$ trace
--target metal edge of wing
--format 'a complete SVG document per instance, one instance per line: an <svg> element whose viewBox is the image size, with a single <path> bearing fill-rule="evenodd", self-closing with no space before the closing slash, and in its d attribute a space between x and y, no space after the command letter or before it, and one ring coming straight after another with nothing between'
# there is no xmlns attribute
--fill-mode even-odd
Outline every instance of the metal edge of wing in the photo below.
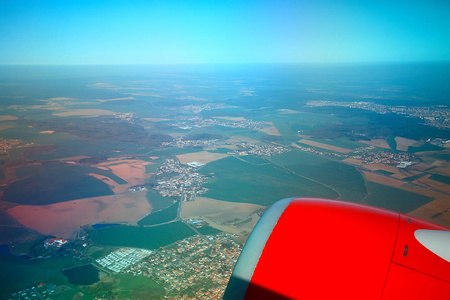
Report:
<svg viewBox="0 0 450 300"><path fill-rule="evenodd" d="M257 264L268 239L282 214L289 205L296 197L281 199L271 206L263 215L251 233L235 266L224 295L224 300L230 299L244 299L247 289L252 277Z"/></svg>

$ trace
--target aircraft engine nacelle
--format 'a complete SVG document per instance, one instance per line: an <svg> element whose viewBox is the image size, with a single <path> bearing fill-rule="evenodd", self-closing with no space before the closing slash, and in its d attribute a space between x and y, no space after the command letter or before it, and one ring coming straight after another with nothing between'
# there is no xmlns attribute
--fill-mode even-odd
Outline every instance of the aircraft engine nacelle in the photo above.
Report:
<svg viewBox="0 0 450 300"><path fill-rule="evenodd" d="M291 198L278 201L266 211L252 232L238 260L223 299L410 299L450 299L450 232L447 228L399 213L365 205L335 200L308 198Z"/></svg>

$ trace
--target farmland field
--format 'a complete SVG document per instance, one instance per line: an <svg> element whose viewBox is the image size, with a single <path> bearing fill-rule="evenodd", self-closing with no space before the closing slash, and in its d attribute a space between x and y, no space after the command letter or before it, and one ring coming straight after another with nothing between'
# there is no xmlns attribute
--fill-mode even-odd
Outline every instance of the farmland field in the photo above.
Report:
<svg viewBox="0 0 450 300"><path fill-rule="evenodd" d="M389 176L394 174L396 174L385 170L375 170L375 172L380 174L382 175Z"/></svg>
<svg viewBox="0 0 450 300"><path fill-rule="evenodd" d="M272 162L283 166L287 166L299 164L309 165L313 166L322 164L330 162L328 159L315 155L296 150L294 150L272 157L271 160Z"/></svg>
<svg viewBox="0 0 450 300"><path fill-rule="evenodd" d="M239 157L239 158L248 162L255 165L260 165L270 163L267 160L257 156L249 155L245 155L247 156L243 156Z"/></svg>
<svg viewBox="0 0 450 300"><path fill-rule="evenodd" d="M214 173L214 178L204 186L210 189L204 196L215 199L236 202L241 202L258 204L263 205L270 205L280 199L296 196L313 197L338 198L337 193L321 184L301 177L271 165L264 165L256 166L239 160L233 157L229 157L218 161L212 162L200 169L199 172L205 174Z"/></svg>
<svg viewBox="0 0 450 300"><path fill-rule="evenodd" d="M92 240L97 243L103 245L141 248L148 249L157 249L175 242L195 234L195 232L188 226L180 222L175 222L153 227L120 226L104 228L95 230L90 230L89 234Z"/></svg>
<svg viewBox="0 0 450 300"><path fill-rule="evenodd" d="M434 175L431 175L430 179L438 181L443 183L448 184L450 185L450 177L442 175L436 174L432 174Z"/></svg>
<svg viewBox="0 0 450 300"><path fill-rule="evenodd" d="M272 157L271 161L281 165L298 174L315 180L335 189L340 195L340 199L349 201L358 202L365 198L367 193L363 176L358 171L355 167L330 160L314 155L298 151L292 151Z"/></svg>
<svg viewBox="0 0 450 300"><path fill-rule="evenodd" d="M209 226L203 226L205 227L197 228L197 229L201 234L206 235L212 235L217 234L223 232L217 229Z"/></svg>
<svg viewBox="0 0 450 300"><path fill-rule="evenodd" d="M407 213L412 211L419 207L420 207L433 200L432 198L414 193L391 187L368 181L367 183L370 193L368 198L366 204L388 209L403 213Z"/></svg>
<svg viewBox="0 0 450 300"><path fill-rule="evenodd" d="M146 195L146 197L152 208L152 211L156 211L164 209L168 207L173 204L173 199L172 199L168 197L164 197L157 193L153 191L148 191Z"/></svg>
<svg viewBox="0 0 450 300"><path fill-rule="evenodd" d="M413 153L427 151L441 151L445 149L445 148L440 147L432 144L426 143L425 143L422 145L417 147L411 146L409 146L407 151Z"/></svg>
<svg viewBox="0 0 450 300"><path fill-rule="evenodd" d="M34 172L28 177L14 182L8 186L3 197L4 201L20 204L35 205L40 205L49 204L84 198L112 195L113 193L107 184L102 181L83 173L81 169L73 166L58 164L47 165Z"/></svg>
<svg viewBox="0 0 450 300"><path fill-rule="evenodd" d="M127 274L123 274L116 276L119 282L114 286L115 290L119 295L128 299L159 299L163 298L166 293L164 289L151 279L146 277L129 275Z"/></svg>
<svg viewBox="0 0 450 300"><path fill-rule="evenodd" d="M173 204L169 207L165 209L159 211L153 212L143 218L136 223L140 226L151 225L153 225L168 222L174 220L177 216L177 212L179 204L178 202Z"/></svg>

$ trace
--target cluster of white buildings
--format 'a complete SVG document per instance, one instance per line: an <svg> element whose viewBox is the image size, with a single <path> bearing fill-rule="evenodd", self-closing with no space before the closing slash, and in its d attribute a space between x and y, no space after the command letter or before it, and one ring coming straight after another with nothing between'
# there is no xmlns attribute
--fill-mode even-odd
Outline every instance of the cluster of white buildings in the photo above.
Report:
<svg viewBox="0 0 450 300"><path fill-rule="evenodd" d="M100 266L108 269L114 272L120 272L124 269L140 261L151 254L152 252L151 250L131 248L124 248L117 250L102 258L95 260Z"/></svg>

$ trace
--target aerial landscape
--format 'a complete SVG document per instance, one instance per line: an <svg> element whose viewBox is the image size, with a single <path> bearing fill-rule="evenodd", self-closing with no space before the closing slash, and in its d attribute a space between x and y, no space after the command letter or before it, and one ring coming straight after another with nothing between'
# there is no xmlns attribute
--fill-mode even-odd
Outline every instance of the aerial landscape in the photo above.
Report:
<svg viewBox="0 0 450 300"><path fill-rule="evenodd" d="M92 52L78 49L86 60L74 61L78 56L54 41L46 41L56 48L46 54L35 44L36 56L24 54L26 46L10 37L20 29L5 26L19 21L4 20L0 23L10 34L2 39L18 47L16 51L7 45L0 53L0 106L0 299L221 299L236 261L251 231L267 208L279 200L290 197L314 197L344 200L389 209L450 227L450 55L366 58L317 60L312 47L309 60L262 59L264 54L243 54L243 60L224 54L224 60L189 47L185 55L177 56L178 46L156 34L155 42L168 44L167 53L160 52L161 60L122 60L122 50L101 53L91 34ZM83 15L92 26L91 14L81 11L87 4L82 7L56 8L55 18ZM2 3L10 19L33 18L33 12ZM30 39L31 30L51 30L48 23L37 29L28 23L24 39ZM284 10L271 12L279 18L295 4L287 1ZM434 51L438 54L444 43L437 38ZM259 13L270 14L271 0L267 4ZM194 17L213 22L203 15L188 10ZM150 7L168 16L167 7ZM296 12L289 12L287 22L294 22ZM224 7L205 7L206 14ZM158 50L149 50L148 57L157 57ZM129 57L142 55L133 48ZM118 15L108 10L105 19ZM234 3L225 13L237 8ZM57 30L48 34L64 34Z"/></svg>

